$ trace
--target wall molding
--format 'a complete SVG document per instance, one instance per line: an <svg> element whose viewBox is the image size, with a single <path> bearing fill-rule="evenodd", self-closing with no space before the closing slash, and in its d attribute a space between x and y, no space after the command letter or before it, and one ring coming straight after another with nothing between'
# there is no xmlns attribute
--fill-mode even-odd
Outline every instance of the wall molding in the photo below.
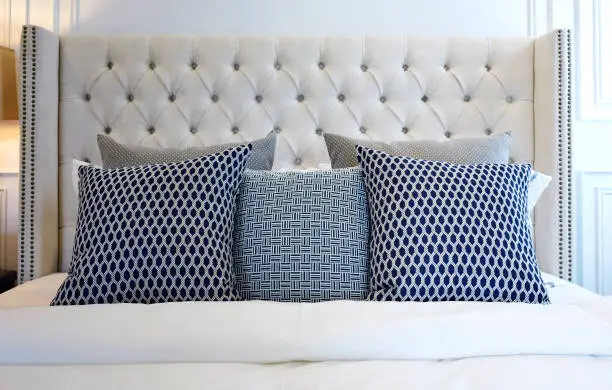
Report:
<svg viewBox="0 0 612 390"><path fill-rule="evenodd" d="M527 16L528 20L527 35L533 37L544 35L554 29L565 28L573 28L575 16L575 5L573 0L527 0Z"/></svg>
<svg viewBox="0 0 612 390"><path fill-rule="evenodd" d="M612 246L610 243L610 238L612 235L612 186L608 187L597 187L595 190L595 200L596 252L597 290L606 295L612 293L612 281L606 280L604 277L612 267Z"/></svg>
<svg viewBox="0 0 612 390"><path fill-rule="evenodd" d="M577 76L580 88L580 96L578 108L579 119L586 121L612 121L612 81L606 83L605 68L606 57L612 63L612 48L605 44L606 37L602 35L602 30L606 25L606 21L612 17L612 8L607 0L580 0L577 4L578 17L576 21L576 31L578 46L578 69Z"/></svg>
<svg viewBox="0 0 612 390"><path fill-rule="evenodd" d="M5 36L3 44L16 48L19 48L19 43L22 25L27 24L35 24L54 32L58 34L66 32L73 29L78 28L80 17L80 0L0 0L0 6L4 5L7 10L5 18L9 20L6 24L8 32L0 32Z"/></svg>
<svg viewBox="0 0 612 390"><path fill-rule="evenodd" d="M26 5L25 1L9 0L5 0L8 4L7 8L9 12L6 18L8 19L8 23L6 27L6 41L2 43L18 51L20 41L21 27L22 24L26 23Z"/></svg>
<svg viewBox="0 0 612 390"><path fill-rule="evenodd" d="M0 188L0 268L6 269L8 268L7 249L6 240L8 220L8 209L7 205L8 193L8 188Z"/></svg>
<svg viewBox="0 0 612 390"><path fill-rule="evenodd" d="M547 0L527 0L527 35L533 37L545 34L550 28L551 21L549 17L549 9Z"/></svg>
<svg viewBox="0 0 612 390"><path fill-rule="evenodd" d="M11 5L11 0L0 0L0 22L2 27L0 30L0 45L6 46L10 46L11 22L11 13L10 9Z"/></svg>
<svg viewBox="0 0 612 390"><path fill-rule="evenodd" d="M585 287L600 294L612 294L612 279L605 279L606 275L612 275L612 231L612 172L583 171L577 173L577 186L580 190L578 200L579 215L578 226L580 240L578 251L580 258L581 269L578 270L578 282Z"/></svg>
<svg viewBox="0 0 612 390"><path fill-rule="evenodd" d="M602 37L602 28L605 28L605 18L601 17L605 13L609 13L609 16L612 16L612 8L605 9L607 12L604 11L602 0L595 0L593 6L593 18L594 20L593 27L594 65L593 70L594 74L593 81L595 88L595 105L606 105L610 106L612 103L612 94L604 94L604 89L606 89L606 85L604 85L604 75L603 52L605 44L603 43L604 39ZM612 85L608 85L607 89L612 88ZM610 6L608 0L608 8Z"/></svg>
<svg viewBox="0 0 612 390"><path fill-rule="evenodd" d="M80 0L55 0L56 7L56 18L54 22L54 27L53 31L57 33L62 33L79 27L80 15Z"/></svg>
<svg viewBox="0 0 612 390"><path fill-rule="evenodd" d="M80 0L0 0L0 11L3 4L10 12L5 12L8 25L13 27L10 32L1 32L0 39L4 36L5 44L9 44L14 47L18 47L20 31L23 24L33 23L57 33L62 33L79 28L80 22L80 15L81 7ZM554 28L568 27L564 21L568 16L567 10L572 0L525 0L525 7L527 18L526 35L534 37L544 34Z"/></svg>

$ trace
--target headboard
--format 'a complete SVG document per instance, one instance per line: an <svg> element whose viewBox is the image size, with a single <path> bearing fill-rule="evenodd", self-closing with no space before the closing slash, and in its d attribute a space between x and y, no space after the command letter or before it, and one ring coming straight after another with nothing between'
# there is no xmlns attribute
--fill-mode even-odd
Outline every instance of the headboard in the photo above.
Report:
<svg viewBox="0 0 612 390"><path fill-rule="evenodd" d="M573 252L570 137L571 121L571 74L570 31L560 29L538 38L491 38L343 37L317 38L141 36L57 36L37 26L24 26L21 47L21 200L19 246L19 278L21 282L60 270L66 270L70 263L76 213L76 199L71 186L71 160L75 158L100 163L95 136L103 132L123 143L165 148L260 139L272 130L278 134L276 167L306 167L329 161L322 133L329 132L359 138L389 141L434 139L439 140L490 135L510 131L513 136L512 160L532 163L536 169L553 177L553 182L537 206L534 219L537 256L543 270L571 280Z"/></svg>

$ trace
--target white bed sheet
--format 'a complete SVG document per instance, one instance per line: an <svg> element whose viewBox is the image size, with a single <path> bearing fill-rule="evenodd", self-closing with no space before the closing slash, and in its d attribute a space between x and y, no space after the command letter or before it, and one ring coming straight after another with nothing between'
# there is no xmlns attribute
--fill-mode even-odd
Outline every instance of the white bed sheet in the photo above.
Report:
<svg viewBox="0 0 612 390"><path fill-rule="evenodd" d="M59 287L68 274L65 273L55 273L23 284L3 294L0 294L0 308L18 307L47 306L55 295ZM549 274L543 273L543 275L552 303L576 303L592 299L600 296L575 284L563 280Z"/></svg>

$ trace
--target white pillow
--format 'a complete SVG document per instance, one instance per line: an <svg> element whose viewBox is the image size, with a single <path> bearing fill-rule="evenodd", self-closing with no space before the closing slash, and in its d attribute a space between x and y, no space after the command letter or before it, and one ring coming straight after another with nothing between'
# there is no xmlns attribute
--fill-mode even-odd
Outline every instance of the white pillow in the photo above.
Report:
<svg viewBox="0 0 612 390"><path fill-rule="evenodd" d="M72 162L72 184L74 192L77 196L78 198L79 188L79 179L78 170L80 166L88 166L93 164L79 160L73 159Z"/></svg>
<svg viewBox="0 0 612 390"><path fill-rule="evenodd" d="M539 199L544 191L548 186L553 178L537 171L532 170L530 181L528 187L528 200L527 198L528 209L531 213Z"/></svg>
<svg viewBox="0 0 612 390"><path fill-rule="evenodd" d="M280 172L287 172L294 171L305 172L316 171L327 170L331 170L332 168L330 163L320 163L317 168L313 167L305 168L297 169L299 168L281 168L276 171Z"/></svg>

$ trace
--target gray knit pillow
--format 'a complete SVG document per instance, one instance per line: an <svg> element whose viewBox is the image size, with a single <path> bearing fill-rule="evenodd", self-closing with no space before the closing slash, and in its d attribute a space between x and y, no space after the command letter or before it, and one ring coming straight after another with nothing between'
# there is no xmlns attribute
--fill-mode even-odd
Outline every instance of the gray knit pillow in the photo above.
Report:
<svg viewBox="0 0 612 390"><path fill-rule="evenodd" d="M272 132L266 138L254 141L241 143L231 143L179 149L170 148L162 149L157 149L140 146L126 145L117 142L109 136L99 134L97 140L104 168L119 168L131 166L174 163L222 152L230 148L249 143L252 145L252 152L247 160L246 167L255 170L271 170L273 165L276 145L276 134Z"/></svg>
<svg viewBox="0 0 612 390"><path fill-rule="evenodd" d="M331 162L333 168L344 168L358 165L356 147L358 145L377 150L397 156L405 156L413 158L434 161L442 161L456 164L467 165L487 163L508 163L512 139L510 134L506 133L487 137L455 139L446 141L410 141L390 143L354 139L334 134L325 133L324 136Z"/></svg>

